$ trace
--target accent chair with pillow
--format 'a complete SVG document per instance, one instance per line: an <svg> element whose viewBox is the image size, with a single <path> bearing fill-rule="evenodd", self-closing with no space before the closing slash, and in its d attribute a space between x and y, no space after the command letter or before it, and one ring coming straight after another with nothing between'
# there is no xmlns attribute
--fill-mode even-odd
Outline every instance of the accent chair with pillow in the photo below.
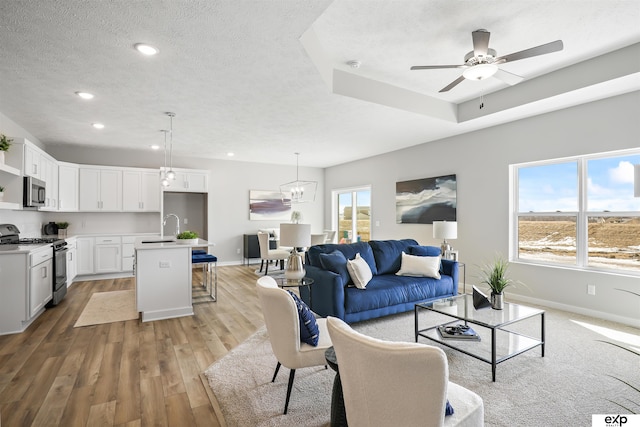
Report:
<svg viewBox="0 0 640 427"><path fill-rule="evenodd" d="M312 246L306 253L306 276L314 280L314 284L308 289L304 287L300 288L301 298L308 303L310 291L315 312L321 316L333 316L350 323L412 310L417 303L458 295L458 262L440 258L440 248L433 246L422 246L412 239L361 242L346 244L328 244Z"/></svg>
<svg viewBox="0 0 640 427"><path fill-rule="evenodd" d="M318 366L326 366L325 350L333 345L327 330L326 319L316 319L313 313L296 295L278 287L276 282L272 277L264 276L257 280L257 291L262 309L264 319L273 352L277 360L277 364L272 380L274 382L281 366L288 368L290 372L284 408L284 415L287 412L296 369Z"/></svg>
<svg viewBox="0 0 640 427"><path fill-rule="evenodd" d="M348 426L353 427L402 426L451 426L482 427L484 423L484 408L482 399L472 391L449 381L448 363L446 355L440 348L420 343L384 341L361 334L339 319L329 316L327 324L334 347L338 363Z"/></svg>

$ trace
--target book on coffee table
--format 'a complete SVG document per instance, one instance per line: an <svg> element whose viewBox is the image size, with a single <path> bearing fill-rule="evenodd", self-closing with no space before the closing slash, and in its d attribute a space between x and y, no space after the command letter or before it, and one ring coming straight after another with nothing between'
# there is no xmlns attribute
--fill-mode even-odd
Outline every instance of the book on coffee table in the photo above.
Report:
<svg viewBox="0 0 640 427"><path fill-rule="evenodd" d="M463 325L447 326L442 325L437 328L440 335L443 339L454 339L474 341L480 341L480 336L471 327L467 325Z"/></svg>

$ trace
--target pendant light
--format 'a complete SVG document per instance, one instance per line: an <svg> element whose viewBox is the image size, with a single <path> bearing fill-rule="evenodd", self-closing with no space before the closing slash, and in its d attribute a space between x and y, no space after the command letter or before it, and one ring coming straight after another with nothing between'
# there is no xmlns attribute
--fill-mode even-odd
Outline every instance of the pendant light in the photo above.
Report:
<svg viewBox="0 0 640 427"><path fill-rule="evenodd" d="M169 129L170 136L170 140L169 163L169 168L165 175L165 177L169 180L174 180L175 178L175 173L172 169L172 155L173 133L173 129L172 125L173 117L175 117L175 113L171 112L167 112L166 115L170 116L170 131Z"/></svg>
<svg viewBox="0 0 640 427"><path fill-rule="evenodd" d="M299 153L296 152L296 176L296 180L291 182L280 185L280 189L283 203L287 204L313 202L315 199L317 185L317 181L305 181L299 179Z"/></svg>
<svg viewBox="0 0 640 427"><path fill-rule="evenodd" d="M164 167L161 179L161 185L164 187L168 187L170 183L170 182L166 175L167 169L167 134L168 130L162 130L160 131L164 133Z"/></svg>

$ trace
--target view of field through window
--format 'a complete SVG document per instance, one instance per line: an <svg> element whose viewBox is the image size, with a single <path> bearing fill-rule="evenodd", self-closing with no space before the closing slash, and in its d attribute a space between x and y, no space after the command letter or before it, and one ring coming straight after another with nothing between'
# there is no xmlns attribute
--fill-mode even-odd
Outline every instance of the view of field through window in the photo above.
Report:
<svg viewBox="0 0 640 427"><path fill-rule="evenodd" d="M362 190L356 191L342 192L338 194L338 243L348 243L358 241L370 241L370 221L371 215L370 190Z"/></svg>
<svg viewBox="0 0 640 427"><path fill-rule="evenodd" d="M578 265L577 248L584 247L586 254L586 267L640 271L640 198L634 198L634 164L640 164L640 155L621 156L587 159L581 164L586 170L586 210L579 216L580 160L522 167L518 168L518 255L520 259L546 263ZM584 242L580 241L578 230L578 217L586 220L586 235Z"/></svg>

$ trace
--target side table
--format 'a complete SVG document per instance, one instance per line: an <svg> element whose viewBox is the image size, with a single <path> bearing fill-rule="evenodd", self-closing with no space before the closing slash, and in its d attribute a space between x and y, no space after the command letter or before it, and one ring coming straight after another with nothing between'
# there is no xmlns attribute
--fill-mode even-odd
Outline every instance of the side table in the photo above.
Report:
<svg viewBox="0 0 640 427"><path fill-rule="evenodd" d="M276 278L277 285L281 288L285 289L286 288L295 288L306 287L309 292L309 309L313 310L312 304L311 293L311 285L313 285L314 281L313 279L306 277L301 278L303 279L295 280L289 280L285 278L279 277L281 278Z"/></svg>
<svg viewBox="0 0 640 427"><path fill-rule="evenodd" d="M347 427L347 421L346 412L344 404L343 392L339 372L339 368L333 345L325 351L325 358L328 364L336 373L332 390L331 413L331 427Z"/></svg>

